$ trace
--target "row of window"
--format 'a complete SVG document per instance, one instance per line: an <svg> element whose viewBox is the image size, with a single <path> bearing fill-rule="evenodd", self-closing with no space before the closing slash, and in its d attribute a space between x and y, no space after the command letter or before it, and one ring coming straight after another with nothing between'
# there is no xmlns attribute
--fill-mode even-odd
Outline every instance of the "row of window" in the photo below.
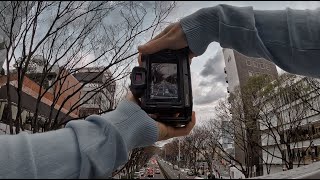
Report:
<svg viewBox="0 0 320 180"><path fill-rule="evenodd" d="M252 66L258 68L270 70L270 66L261 62L258 63L258 62L252 60L248 60L247 58L246 62L247 66Z"/></svg>
<svg viewBox="0 0 320 180"><path fill-rule="evenodd" d="M271 79L272 75L259 72L254 72L249 70L248 73L249 77L254 76L255 76L264 75L262 74L269 76Z"/></svg>

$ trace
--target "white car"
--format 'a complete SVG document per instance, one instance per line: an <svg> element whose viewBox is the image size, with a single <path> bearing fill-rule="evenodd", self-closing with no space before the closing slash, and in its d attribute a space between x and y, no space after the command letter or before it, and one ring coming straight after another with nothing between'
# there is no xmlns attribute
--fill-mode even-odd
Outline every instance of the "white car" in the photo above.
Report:
<svg viewBox="0 0 320 180"><path fill-rule="evenodd" d="M160 169L157 168L155 171L156 174L160 174Z"/></svg>
<svg viewBox="0 0 320 180"><path fill-rule="evenodd" d="M140 177L141 177L139 172L135 172L134 175L133 179L140 179Z"/></svg>
<svg viewBox="0 0 320 180"><path fill-rule="evenodd" d="M143 177L145 173L145 170L142 169L138 172L140 173L140 177Z"/></svg>

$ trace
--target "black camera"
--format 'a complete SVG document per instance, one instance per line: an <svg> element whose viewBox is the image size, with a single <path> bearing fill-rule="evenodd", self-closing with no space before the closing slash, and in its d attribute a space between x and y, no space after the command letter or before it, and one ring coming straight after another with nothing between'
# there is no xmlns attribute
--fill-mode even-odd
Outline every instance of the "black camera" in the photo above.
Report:
<svg viewBox="0 0 320 180"><path fill-rule="evenodd" d="M134 67L130 76L131 82L130 89L133 95L137 98L141 98L141 108L149 114L157 114L156 120L172 126L179 127L186 125L191 121L193 100L192 95L191 77L189 60L188 56L189 52L189 48L186 48L178 50L163 50L153 54L146 55L142 54L141 59L142 63L142 67Z"/></svg>

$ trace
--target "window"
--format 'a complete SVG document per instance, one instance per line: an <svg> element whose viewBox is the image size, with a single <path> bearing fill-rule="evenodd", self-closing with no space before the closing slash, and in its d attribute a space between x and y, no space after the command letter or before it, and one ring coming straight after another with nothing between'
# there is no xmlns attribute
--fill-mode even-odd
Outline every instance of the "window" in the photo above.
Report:
<svg viewBox="0 0 320 180"><path fill-rule="evenodd" d="M260 68L263 69L265 68L263 63L260 63Z"/></svg>
<svg viewBox="0 0 320 180"><path fill-rule="evenodd" d="M257 67L258 69L258 63L256 62L254 62L254 67Z"/></svg>
<svg viewBox="0 0 320 180"><path fill-rule="evenodd" d="M251 66L252 65L250 60L246 60L246 62L247 66Z"/></svg>

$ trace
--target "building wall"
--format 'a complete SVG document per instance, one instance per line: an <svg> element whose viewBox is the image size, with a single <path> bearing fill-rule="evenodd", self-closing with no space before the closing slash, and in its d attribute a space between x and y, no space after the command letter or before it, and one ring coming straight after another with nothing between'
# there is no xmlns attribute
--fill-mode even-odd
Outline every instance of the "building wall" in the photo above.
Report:
<svg viewBox="0 0 320 180"><path fill-rule="evenodd" d="M42 92L46 91L35 82L31 80L27 77L25 75L23 84L22 91L31 96L37 99L39 94L40 88ZM74 96L69 99L65 105L61 110L61 112L65 113L69 112L71 106L70 105L74 104L80 96L80 92ZM50 106L51 106L54 98L53 94L49 92L46 92L41 100L41 102L42 102ZM66 98L72 91L73 93L72 88L71 90L67 90L60 98L56 104L54 109L58 109L61 107L62 103L62 99ZM17 74L12 74L10 78L10 82L13 86L17 87ZM1 76L0 79L0 87L1 87L5 85L7 80L7 76ZM74 84L77 80L73 77L67 77L67 80L70 81L70 84ZM78 111L73 111L70 115L70 116L75 118L78 117ZM65 90L66 86L65 82L62 86L62 89ZM79 81L76 87L79 88L80 86ZM57 86L58 89L61 86Z"/></svg>
<svg viewBox="0 0 320 180"><path fill-rule="evenodd" d="M73 106L76 106L81 103L80 102L79 100L83 91L81 90L77 92L76 93L77 90L81 88L81 83L71 74L70 73L67 77L66 74L68 72L64 70L61 74L61 77L66 76L66 77L60 80L61 82L62 83L57 82L55 88L54 92L56 95L61 94L57 102L57 104L61 106L65 99L69 96L72 95L68 100L67 100L63 106L65 109L70 110L74 108ZM79 108L74 109L76 110L71 111L78 116L79 114ZM72 94L75 92L76 92L73 96Z"/></svg>
<svg viewBox="0 0 320 180"><path fill-rule="evenodd" d="M112 79L112 74L109 69L103 73L102 76L100 76L93 81L91 81L97 74L98 73L104 70L104 68L102 67L87 67L89 68L84 68L80 70L79 69L79 73L76 73L75 76L80 82L90 82L85 85L83 89L83 93L81 95L82 99L81 102L86 102L80 108L80 116L85 116L93 114L95 114L114 108L114 104L113 104L115 92L115 88L116 84L115 82L112 83L107 86L103 85L105 83ZM97 93L93 96L91 95L94 94L93 90L102 86L106 86L103 88Z"/></svg>
<svg viewBox="0 0 320 180"><path fill-rule="evenodd" d="M248 57L234 50L233 50L236 61L237 68L239 79L240 85L241 87L246 84L249 78L254 75L258 75L265 74L269 75L274 79L278 76L277 69L276 71L276 66L271 62L262 58L256 58Z"/></svg>
<svg viewBox="0 0 320 180"><path fill-rule="evenodd" d="M268 152L273 153L277 156L281 157L281 153L277 145L283 150L287 149L285 145L280 143L280 137L276 129L288 130L292 133L295 133L297 140L291 143L290 144L290 150L293 154L294 160L293 159L294 169L299 165L306 165L311 163L315 160L316 161L320 160L320 114L310 109L304 110L305 114L298 116L299 120L295 124L291 124L290 118L296 119L287 115L290 113L294 115L295 109L289 109L292 108L296 108L302 105L301 101L292 100L288 102L282 101L280 97L277 100L279 104L277 111L281 113L282 121L285 123L278 122L276 118L271 118L272 125L273 129L268 128L260 123L261 133L261 139L262 145ZM280 158L274 157L266 152L262 150L263 154L263 160L271 165L271 167L268 167L270 171L270 174L278 172L285 168L284 164ZM320 109L320 96L309 92L313 97L307 101L312 102L314 109ZM269 112L274 111L271 106L266 108L260 113L262 114ZM304 79L298 76L292 81L295 82L302 81L303 84ZM307 130L307 133L300 133L305 131L295 132L296 128L302 130ZM264 175L268 174L266 165L264 165ZM303 160L298 163L298 155ZM269 135L267 134L275 134L275 138ZM282 82L281 87L283 84L287 84L287 82ZM286 131L284 131L284 136L286 136ZM289 125L291 127L289 130ZM289 156L286 154L287 158ZM264 121L263 119L260 121Z"/></svg>
<svg viewBox="0 0 320 180"><path fill-rule="evenodd" d="M223 52L225 63L225 68L226 78L228 82L228 87L230 92L233 92L236 86L238 86L240 82L239 83L239 79L237 67L235 59L233 50L231 49L225 49L224 47Z"/></svg>

